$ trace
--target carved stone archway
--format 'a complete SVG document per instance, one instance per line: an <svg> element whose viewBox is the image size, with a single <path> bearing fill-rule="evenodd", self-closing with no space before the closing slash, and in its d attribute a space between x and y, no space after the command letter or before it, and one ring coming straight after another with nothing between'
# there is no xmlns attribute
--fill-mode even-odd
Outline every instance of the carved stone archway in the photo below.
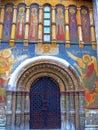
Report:
<svg viewBox="0 0 98 130"><path fill-rule="evenodd" d="M10 124L8 121L7 124L9 126L13 125L12 126L12 128L15 124L15 127L23 127L23 129L29 129L29 109L30 111L29 105L30 107L29 100L29 93L31 85L35 80L41 77L46 76L47 76L53 79L58 83L60 90L61 96L60 100L61 112L61 129L63 130L68 128L66 127L68 127L73 130L84 129L84 114L85 114L83 106L84 94L79 77L72 67L69 64L69 63L64 60L63 59L50 56L40 56L38 57L32 58L25 61L19 66L13 74L9 82L9 89L7 92L7 113L11 112L11 114L7 114L7 120L10 120ZM12 106L11 104L12 101Z"/></svg>

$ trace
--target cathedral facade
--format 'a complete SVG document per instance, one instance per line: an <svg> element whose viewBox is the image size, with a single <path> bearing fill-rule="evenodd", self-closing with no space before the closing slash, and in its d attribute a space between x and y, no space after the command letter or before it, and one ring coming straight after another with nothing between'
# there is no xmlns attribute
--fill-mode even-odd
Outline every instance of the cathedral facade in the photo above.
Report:
<svg viewBox="0 0 98 130"><path fill-rule="evenodd" d="M93 1L87 0L21 0L2 0L0 3L0 129L3 130L30 130L37 129L44 130L42 129L49 130L98 130L98 44L98 5L97 0Z"/></svg>

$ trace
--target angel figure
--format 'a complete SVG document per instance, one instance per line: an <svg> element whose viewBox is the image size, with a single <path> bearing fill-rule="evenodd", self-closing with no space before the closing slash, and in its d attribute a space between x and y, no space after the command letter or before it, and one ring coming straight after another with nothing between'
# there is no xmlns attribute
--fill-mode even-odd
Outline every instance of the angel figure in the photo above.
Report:
<svg viewBox="0 0 98 130"><path fill-rule="evenodd" d="M75 65L78 70L80 73L81 78L83 83L83 86L85 90L85 97L88 104L89 106L93 101L94 103L94 98L96 94L96 86L97 88L96 83L98 81L96 81L98 77L98 69L96 57L92 56L91 56L88 54L84 54L82 58L80 58L76 56L75 57L72 53L68 52L67 53L72 59L76 61Z"/></svg>
<svg viewBox="0 0 98 130"><path fill-rule="evenodd" d="M2 50L0 50L0 86L1 88L5 87L9 78L10 77L13 66L16 62L20 61L28 57L28 55L22 55L15 59L14 54L13 56L12 51L13 47L11 48L6 48Z"/></svg>

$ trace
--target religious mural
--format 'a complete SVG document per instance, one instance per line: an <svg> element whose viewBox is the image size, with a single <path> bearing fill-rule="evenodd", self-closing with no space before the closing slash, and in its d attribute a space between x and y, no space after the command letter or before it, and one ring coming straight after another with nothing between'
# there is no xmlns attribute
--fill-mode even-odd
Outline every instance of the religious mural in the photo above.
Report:
<svg viewBox="0 0 98 130"><path fill-rule="evenodd" d="M84 88L85 92L85 96L86 106L88 107L94 105L92 106L97 106L92 103L97 102L95 101L96 99L96 95L97 97L97 101L98 99L98 65L96 57L88 54L84 54L81 58L74 55L70 52L67 52L68 55L74 60L75 60L75 64L74 64L78 71L79 71L81 80L82 80L82 84Z"/></svg>
<svg viewBox="0 0 98 130"><path fill-rule="evenodd" d="M69 9L69 23L70 37L70 41L73 42L78 42L78 38L77 25L76 12L77 14L76 9L78 9L74 6L70 6Z"/></svg>
<svg viewBox="0 0 98 130"><path fill-rule="evenodd" d="M6 98L6 89L4 88L0 88L0 105L5 102Z"/></svg>
<svg viewBox="0 0 98 130"><path fill-rule="evenodd" d="M10 40L11 29L13 16L13 5L11 4L7 4L9 5L6 5L5 9L4 22L4 26L3 31L4 29L3 34L3 40Z"/></svg>
<svg viewBox="0 0 98 130"><path fill-rule="evenodd" d="M36 5L32 5L30 8L30 25L29 38L30 41L36 41L38 38L38 6Z"/></svg>
<svg viewBox="0 0 98 130"><path fill-rule="evenodd" d="M57 40L62 41L64 41L64 10L63 6L57 6L56 9L56 34Z"/></svg>
<svg viewBox="0 0 98 130"><path fill-rule="evenodd" d="M88 7L84 6L81 6L80 12L81 16L80 17L82 26L77 31L78 26L77 24L78 20L77 15L77 7L73 5L69 5L68 8L68 17L67 14L63 5L57 5L56 8L55 12L53 14L55 18L54 18L51 17L52 13L51 8L50 11L46 10L46 13L44 9L41 13L41 17L37 14L39 14L40 7L36 4L32 4L30 5L30 9L26 9L26 5L22 4L17 5L17 9L16 13L15 10L13 14L13 6L12 4L7 4L4 10L5 12L4 19L3 21L3 13L1 19L2 22L4 21L4 28L2 23L0 27L1 28L0 33L0 39L6 40L7 41L11 39L16 40L20 40L20 41L25 39L31 41L29 42L33 41L33 42L38 40L38 36L39 38L39 39L44 41L45 42L49 42L53 39L56 39L56 41L64 42L67 38L68 39L72 42L70 43L78 43L79 40L81 41L81 39L78 39L80 37L79 34L83 34L83 42L90 42L91 44L91 36L93 37L94 34L90 34L90 20L89 11ZM15 13L14 18L14 23L16 23L17 24L12 24L13 15ZM26 16L28 20L27 24L25 18ZM38 24L39 20L41 23L41 25ZM12 28L12 32L14 32L15 33L11 33L11 26ZM66 19L67 19L68 23L66 25ZM51 23L52 21L56 23L53 25L54 23ZM26 14L26 10L28 10L27 13L29 14ZM48 4L47 8L50 8ZM51 33L51 30L53 30L53 33ZM16 14L17 16L17 18L15 18ZM52 25L54 26L52 28L51 24ZM26 28L26 33L25 30L25 26ZM81 29L82 27L82 31L81 33ZM3 32L3 36L2 38L2 34ZM67 18L64 17L67 16ZM64 28L67 27L69 28ZM56 35L55 33L56 30ZM11 36L9 35L12 34ZM39 19L40 17L40 21ZM52 20L54 19L54 21ZM3 27L3 31L2 29Z"/></svg>
<svg viewBox="0 0 98 130"><path fill-rule="evenodd" d="M16 33L16 40L23 40L24 39L24 35L25 23L25 6L20 4L18 8L17 22Z"/></svg>
<svg viewBox="0 0 98 130"><path fill-rule="evenodd" d="M8 97L6 97L6 89L14 90L14 86L10 87L9 80L12 75L19 65L26 59L32 58L36 57L40 55L45 55L45 56L49 55L60 58L68 62L74 69L81 80L82 84L81 86L85 91L85 99L86 107L89 113L86 113L86 123L90 124L98 124L97 120L92 123L90 122L92 116L92 120L97 114L98 116L98 111L94 110L94 112L90 112L91 109L88 108L98 108L98 63L96 54L98 55L96 49L92 47L91 43L92 39L91 38L94 34L89 32L91 28L90 23L89 12L90 11L89 5L85 4L85 6L80 6L84 4L82 2L78 8L70 3L66 5L66 1L60 0L56 1L57 3L53 3L48 5L48 4L44 5L45 1L41 1L44 6L40 5L39 1L35 0L38 4L32 4L32 0L26 0L29 6L29 7L24 4L18 4L20 3L15 4L15 9L13 4L8 4L3 8L1 4L0 8L0 12L2 10L0 18L0 42L1 40L0 47L0 104L1 104L7 101L7 108L8 112L12 110L12 106L14 103L14 98L11 100L12 96L11 94L8 94ZM16 104L16 110L22 110L21 101L22 103L22 98L20 99L21 94L17 95ZM26 39L30 42L36 42L39 38L42 44L29 44L25 44L21 41L25 39L24 35L26 30L27 36ZM83 38L83 42L88 42L89 46L85 43L84 48L80 48L76 44L79 44L78 40L79 36L79 32ZM14 42L15 46L11 47L8 40L11 40L11 30L15 33L15 37L12 38ZM20 129L21 116L22 112L20 115L16 114L15 120ZM8 113L7 122L8 127L11 122L13 114ZM5 111L5 105L1 105L3 109L0 108L0 118L4 116L3 111ZM74 45L70 44L70 48L67 48L65 43L67 38L69 38L70 43L74 43ZM28 94L25 94L26 100L25 108L29 111L28 100ZM29 122L29 117L26 112L23 117L26 126L27 119ZM77 24L78 20L77 15L77 10L79 11L81 22ZM98 24L96 21L96 34L98 30L97 24ZM66 32L68 31L69 36L66 38ZM52 40L56 40L58 44L52 42ZM28 17L28 23L25 19L25 16ZM80 26L79 31L77 33L77 28ZM72 101L69 106L74 105ZM64 6L63 6L61 2L65 2ZM98 12L96 8L96 18ZM14 23L12 23L13 17L14 15ZM65 19L68 14L68 20ZM27 25L27 31L24 26ZM3 17L3 10L4 12L4 20ZM80 100L83 99L80 95ZM73 101L72 98L71 96L70 100ZM73 120L73 117L69 118ZM12 101L13 99L13 103L9 102ZM82 32L80 31L82 27ZM61 42L64 44L59 44ZM15 19L16 14L17 18ZM90 119L88 120L89 116ZM65 22L68 21L68 23ZM97 17L96 20L97 22ZM97 38L98 40L98 35ZM6 119L5 122L6 124Z"/></svg>
<svg viewBox="0 0 98 130"><path fill-rule="evenodd" d="M37 44L35 47L35 54L40 55L55 55L59 54L59 45L56 46L58 47L54 47L50 44L43 44L40 48Z"/></svg>
<svg viewBox="0 0 98 130"><path fill-rule="evenodd" d="M12 54L13 48L6 48L2 50L0 50L0 88L6 87L8 79L10 78L12 70L14 64L19 61L26 58L28 56L26 55L22 55L20 56L15 59L15 57L13 53ZM15 50L17 50L16 48ZM16 55L18 56L18 54Z"/></svg>
<svg viewBox="0 0 98 130"><path fill-rule="evenodd" d="M11 73L11 70L14 63L14 56L11 52L11 49L7 49L7 48L3 50L0 50L0 87L4 87L6 84L8 80Z"/></svg>
<svg viewBox="0 0 98 130"><path fill-rule="evenodd" d="M90 39L91 36L90 31L90 19L89 15L88 8L84 6L82 6L81 9L81 20L82 26L83 40L85 42L90 42L91 41L91 37Z"/></svg>

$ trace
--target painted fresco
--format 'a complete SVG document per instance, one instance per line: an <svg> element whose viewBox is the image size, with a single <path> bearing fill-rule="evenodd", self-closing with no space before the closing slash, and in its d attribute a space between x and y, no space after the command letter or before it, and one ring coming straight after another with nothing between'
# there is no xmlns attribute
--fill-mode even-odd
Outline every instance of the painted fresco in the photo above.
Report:
<svg viewBox="0 0 98 130"><path fill-rule="evenodd" d="M9 76L11 72L12 67L14 63L14 56L11 52L11 49L3 49L5 50L0 50L0 87L4 87L6 84L9 78Z"/></svg>
<svg viewBox="0 0 98 130"><path fill-rule="evenodd" d="M57 57L59 57L66 60L70 65L74 67L74 68L80 76L84 90L85 90L85 96L86 106L89 107L98 107L98 101L97 103L98 97L98 65L96 57L96 49L92 49L92 47L90 46L85 46L83 49L78 47L77 45L71 45L71 47L69 48L67 48L63 45L58 46L54 48L51 46L47 44L43 45L40 49L37 45L30 44L29 46L23 46L22 44L18 43L17 42L16 47L10 48L5 48L0 51L0 77L1 85L0 87L2 87L6 86L7 81L16 68L20 65L22 61L28 58L31 58L40 55L54 55ZM2 46L6 45L7 44L2 44Z"/></svg>
<svg viewBox="0 0 98 130"><path fill-rule="evenodd" d="M17 21L16 34L16 40L23 40L24 39L24 35L25 23L25 6L23 5L19 5L18 10Z"/></svg>
<svg viewBox="0 0 98 130"><path fill-rule="evenodd" d="M74 60L74 64L73 62L75 68L77 69L81 79L82 83L82 85L85 91L85 95L86 107L96 107L94 108L98 107L98 102L97 104L98 96L98 65L96 56L93 55L93 53L91 54L89 49L87 50L82 50L84 51L78 50L75 51L75 49L73 52L67 51L68 56L73 60ZM79 57L79 53L81 54Z"/></svg>
<svg viewBox="0 0 98 130"><path fill-rule="evenodd" d="M90 36L91 36L90 31L90 20L89 15L88 8L84 6L82 6L81 9L81 20L82 26L83 40L85 42L90 42L91 41Z"/></svg>
<svg viewBox="0 0 98 130"><path fill-rule="evenodd" d="M40 47L37 46L39 45L35 45L35 54L40 55L55 55L59 54L59 45L56 46L58 47L54 47L50 44L44 44Z"/></svg>
<svg viewBox="0 0 98 130"><path fill-rule="evenodd" d="M24 59L28 56L26 55L21 55L20 57L18 53L17 56L19 58L15 58L15 56L17 55L13 54L13 50L16 51L17 54L17 49L15 48L6 48L2 50L0 50L0 88L6 87L7 85L7 83L11 75L12 69L13 69L13 65L17 62L19 62L19 61Z"/></svg>
<svg viewBox="0 0 98 130"><path fill-rule="evenodd" d="M13 5L11 4L7 4L9 5L6 5L5 9L4 22L4 26L3 31L4 29L3 34L3 40L10 40L10 36L12 23L13 15Z"/></svg>
<svg viewBox="0 0 98 130"><path fill-rule="evenodd" d="M81 58L77 57L71 53L69 51L68 54L71 58L75 60L76 63L75 66L78 70L80 74L80 76L82 80L83 85L85 92L85 99L87 103L87 107L88 106L94 102L96 94L97 94L98 90L98 81L96 80L98 77L98 67L96 57L92 56L91 56L88 54L83 55L83 57Z"/></svg>
<svg viewBox="0 0 98 130"><path fill-rule="evenodd" d="M0 106L1 104L1 103L5 102L6 98L6 89L4 88L0 88Z"/></svg>
<svg viewBox="0 0 98 130"><path fill-rule="evenodd" d="M70 6L69 9L69 22L70 36L70 41L73 42L78 42L78 37L77 24L76 13L76 9L78 9L74 6Z"/></svg>
<svg viewBox="0 0 98 130"><path fill-rule="evenodd" d="M58 41L64 41L64 10L63 6L57 6L56 9L56 36Z"/></svg>
<svg viewBox="0 0 98 130"><path fill-rule="evenodd" d="M43 13L43 8L47 0L38 1L40 0L27 0L23 1L23 0L18 1L10 0L15 5L14 12L17 17L12 24L13 7L8 4L8 5L4 7L4 3L8 3L9 0L2 0L2 4L0 10L2 7L2 13L0 28L0 37L1 41L0 46L0 127L6 125L9 127L6 129L14 129L13 126L16 125L16 129L29 129L29 104L28 100L29 98L28 93L22 94L21 92L19 93L13 93L14 85L12 87L12 93L6 96L6 89L10 88L9 80L12 75L17 68L25 59L32 58L36 57L40 55L48 55L61 58L67 61L70 65L74 69L81 80L81 85L80 90L82 86L85 91L85 103L87 109L85 109L85 118L81 116L83 116L84 108L81 106L85 104L81 99L84 98L80 95L78 95L79 99L79 109L80 125L85 125L82 123L86 122L85 127L86 130L91 129L97 129L98 125L98 110L97 112L98 106L98 56L97 49L92 48L91 41L91 37L90 26L89 12L92 7L90 2L86 1L79 1L78 6L76 1L71 1L59 0L53 1L51 0L47 2L52 5L51 12L54 11L54 16L56 16L53 23L48 26L50 30L49 33L49 38L45 37L43 41L52 42L53 39L57 40L58 45L55 42L55 46L52 44L47 44L47 43L39 45L41 43L35 44L25 44L20 41L26 39L31 42L37 41L39 36L42 41L41 35L45 34L43 26L44 22L40 20L40 24L42 28L39 28L40 32L41 32L38 37L38 27L37 25L39 20L37 14L42 11ZM84 48L81 48L77 45L78 41L77 27L76 12L75 6L68 6L71 5L77 5L81 12L81 19L82 27L81 25L83 36L83 42L86 42L90 45L84 44ZM64 122L63 127L69 128L75 129L70 122L75 120L76 113L74 116L71 112L73 112L72 107L73 109L73 104L74 100L73 96L69 96L70 103L68 107L66 101L66 109L70 115L69 114L70 121L66 122L67 116L63 118L62 114L62 122ZM59 44L60 42L65 40L65 34L63 33L67 31L65 27L65 21L67 21L65 15L65 10L69 8L69 21L68 26L70 26L68 32L69 30L70 40L71 42L76 43L68 48L65 44ZM93 9L96 11L95 18L95 24L97 43L98 43L98 4L98 0L94 0L96 8ZM12 48L8 42L4 43L5 42L1 40L10 40L10 33L13 34L11 38L16 45ZM28 13L26 15L31 22L25 22L25 14L27 8L27 12L30 13L30 18ZM54 35L56 29L56 36L52 35L52 39L50 38L51 32L51 27L54 27ZM32 3L37 3L42 7L38 9L38 5L32 5ZM84 5L89 7L89 9L83 6L81 7L79 6ZM3 20L3 8L5 13ZM24 104L25 101L26 103L23 107L20 103ZM60 103L64 105L65 100ZM61 107L62 112L66 110ZM15 95L16 97L16 107L15 104ZM11 32L11 25L12 27L12 33ZM25 3L25 4L18 4L20 3ZM53 19L50 17L50 21ZM16 109L16 114L14 113ZM24 122L21 122L21 118L22 120ZM48 33L48 30L45 31ZM19 40L18 42L15 40ZM68 96L65 97L68 98ZM25 38L24 36L25 33ZM63 100L63 95L62 98ZM77 104L77 99L76 102ZM76 122L78 125L77 121Z"/></svg>
<svg viewBox="0 0 98 130"><path fill-rule="evenodd" d="M36 5L32 5L30 8L30 25L29 38L30 41L36 41L38 38L38 6Z"/></svg>

